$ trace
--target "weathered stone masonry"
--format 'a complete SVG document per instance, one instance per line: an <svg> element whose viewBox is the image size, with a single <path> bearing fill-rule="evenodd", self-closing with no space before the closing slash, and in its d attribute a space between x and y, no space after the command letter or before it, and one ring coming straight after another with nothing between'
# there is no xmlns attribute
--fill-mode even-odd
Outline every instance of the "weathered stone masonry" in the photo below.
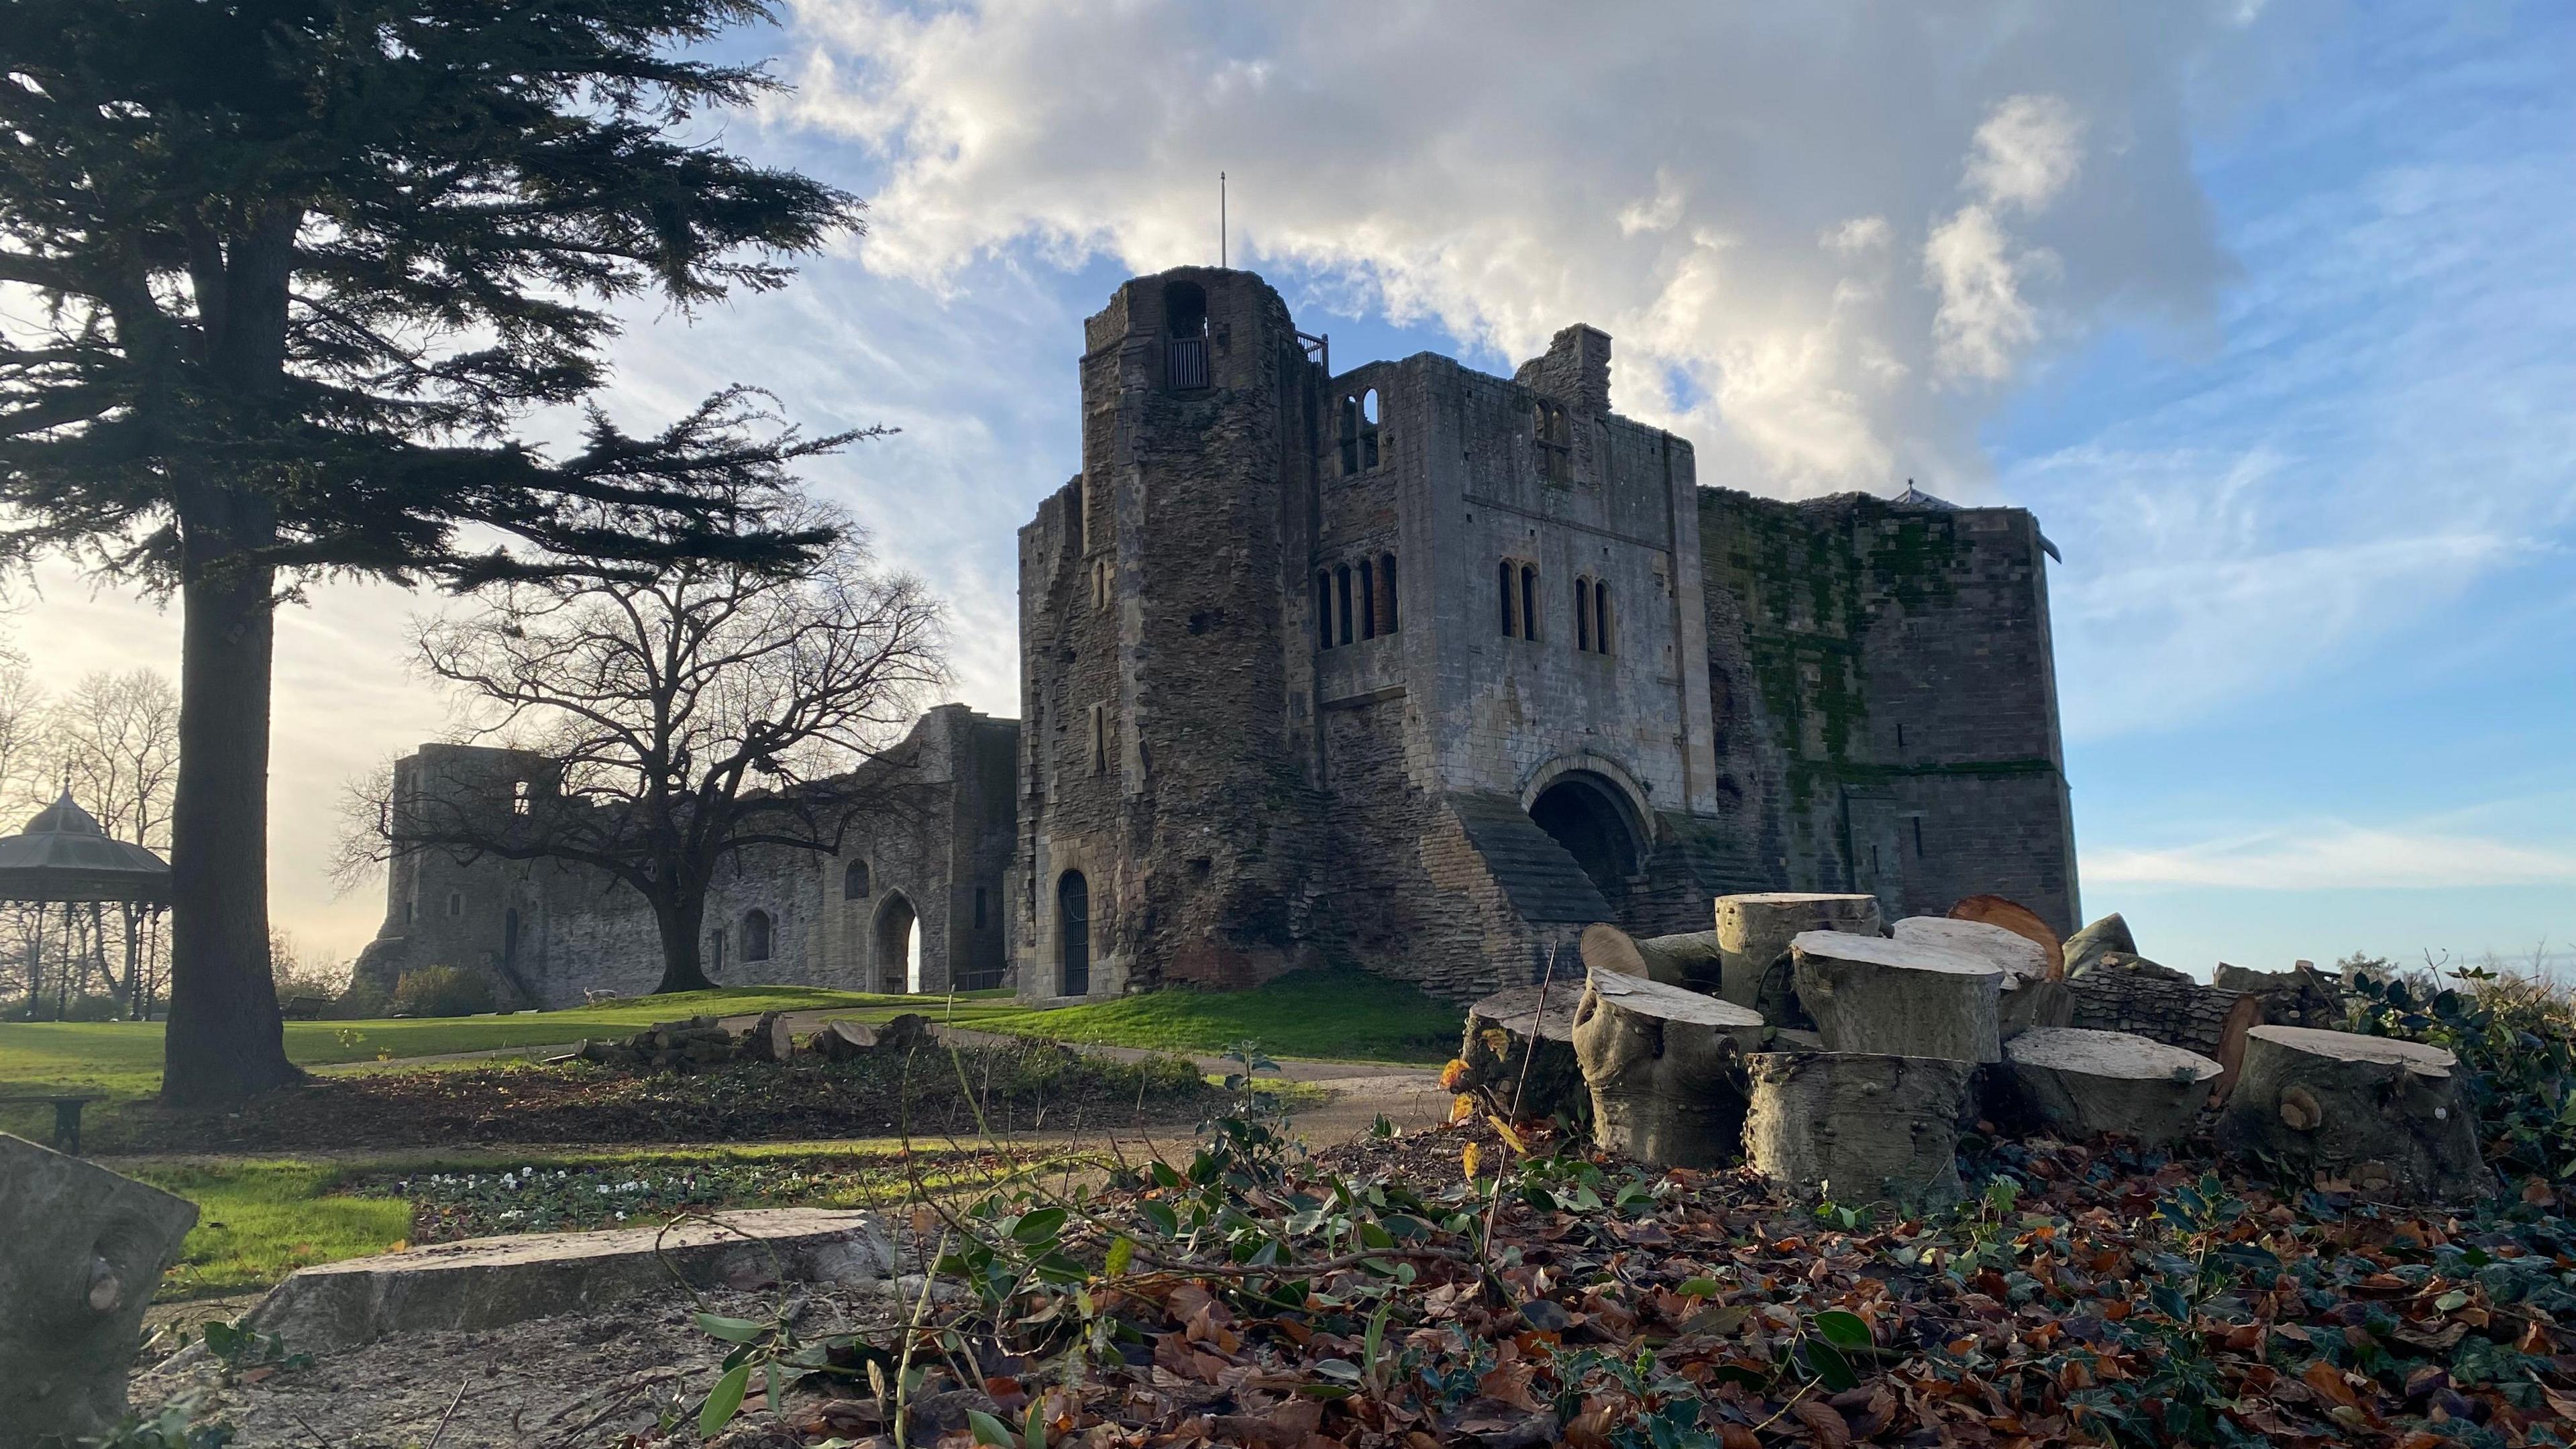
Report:
<svg viewBox="0 0 2576 1449"><path fill-rule="evenodd" d="M1024 736L1013 965L1024 996L1098 995L1168 983L1242 984L1309 961L1348 961L1463 997L1535 974L1581 924L1608 917L1640 930L1705 928L1713 894L1764 888L1868 889L1894 914L1940 912L1962 894L2006 893L2068 929L2077 915L2070 813L2059 748L2040 535L2026 512L1844 497L1793 506L1699 485L1689 444L1609 410L1610 338L1575 326L1507 381L1429 354L1333 374L1273 291L1248 272L1186 268L1127 283L1086 327L1082 470L1021 533Z"/></svg>
<svg viewBox="0 0 2576 1449"><path fill-rule="evenodd" d="M880 806L852 825L837 855L762 846L722 867L706 911L705 968L719 984L798 984L861 990L932 991L1003 984L1006 969L1016 724L945 704L926 713L906 739L868 767L891 776ZM360 978L389 988L403 971L436 963L489 972L512 1004L578 1005L591 990L629 995L652 990L660 975L660 947L650 911L631 889L595 870L553 863L460 858L442 849L398 853L388 871L388 918L357 964ZM429 743L396 764L396 794L503 802L519 780L544 789L547 762L519 751Z"/></svg>
<svg viewBox="0 0 2576 1449"><path fill-rule="evenodd" d="M2002 893L2070 931L2078 917L2071 814L2060 749L2041 534L2026 511L1850 495L1791 505L1700 484L1690 443L1610 410L1611 338L1574 326L1507 380L1429 353L1330 373L1323 339L1300 334L1280 296L1250 272L1189 268L1127 282L1085 326L1080 471L1019 532L1022 723L942 706L917 730L920 808L868 821L841 858L747 854L708 911L727 933L720 978L899 988L904 911L921 917L921 989L1008 979L1029 999L1104 996L1169 984L1247 985L1304 964L1354 963L1460 999L1535 977L1584 924L1609 918L1640 932L1707 929L1714 895L1762 889L1868 890L1891 917L1942 912L1965 894ZM490 969L531 1000L650 987L657 957L649 919L622 890L583 872L421 856L396 862L372 972L435 960ZM406 788L436 788L443 771L539 771L507 753L430 745L404 763ZM741 959L754 911L770 937L767 961ZM845 894L851 860L866 861L868 891Z"/></svg>

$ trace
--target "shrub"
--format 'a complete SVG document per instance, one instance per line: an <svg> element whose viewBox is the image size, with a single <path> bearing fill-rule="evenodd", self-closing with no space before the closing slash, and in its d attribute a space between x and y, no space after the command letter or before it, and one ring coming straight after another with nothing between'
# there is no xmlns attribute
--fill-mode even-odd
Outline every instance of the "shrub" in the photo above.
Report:
<svg viewBox="0 0 2576 1449"><path fill-rule="evenodd" d="M125 1015L124 1002L113 995L82 993L62 1003L49 991L32 1001L23 1000L13 1003L0 1015L0 1019L42 1022L101 1022L121 1020Z"/></svg>
<svg viewBox="0 0 2576 1449"><path fill-rule="evenodd" d="M495 1011L496 997L490 980L480 974L449 966L426 966L402 975L393 996L395 1009L417 1017L455 1017Z"/></svg>
<svg viewBox="0 0 2576 1449"><path fill-rule="evenodd" d="M379 984L371 981L353 980L345 992L339 995L321 1014L324 1020L364 1020L382 1018L393 1006L393 996Z"/></svg>
<svg viewBox="0 0 2576 1449"><path fill-rule="evenodd" d="M2476 1116L2488 1159L2501 1173L2557 1179L2576 1178L2576 1001L2565 988L2535 975L2520 976L2492 967L2470 967L2444 972L2459 985L2444 988L2436 979L2367 976L2358 981L2358 1031L2432 1044L2453 1051L2469 1074L2463 1090Z"/></svg>

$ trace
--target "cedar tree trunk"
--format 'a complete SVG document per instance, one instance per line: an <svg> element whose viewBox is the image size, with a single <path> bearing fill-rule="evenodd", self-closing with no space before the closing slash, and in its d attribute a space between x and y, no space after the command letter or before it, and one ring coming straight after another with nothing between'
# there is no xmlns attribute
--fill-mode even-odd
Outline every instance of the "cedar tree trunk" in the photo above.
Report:
<svg viewBox="0 0 2576 1449"><path fill-rule="evenodd" d="M707 990L715 987L702 968L700 934L704 918L704 889L690 890L684 888L667 893L678 899L655 899L655 916L664 958L664 971L654 994Z"/></svg>
<svg viewBox="0 0 2576 1449"><path fill-rule="evenodd" d="M237 495L209 497L205 517L193 526L183 519L183 631L179 764L172 815L172 916L170 1000L162 1099L175 1107L231 1103L302 1077L285 1056L269 958L266 830L273 631L273 571L234 563L237 548L264 541L270 526L264 504Z"/></svg>

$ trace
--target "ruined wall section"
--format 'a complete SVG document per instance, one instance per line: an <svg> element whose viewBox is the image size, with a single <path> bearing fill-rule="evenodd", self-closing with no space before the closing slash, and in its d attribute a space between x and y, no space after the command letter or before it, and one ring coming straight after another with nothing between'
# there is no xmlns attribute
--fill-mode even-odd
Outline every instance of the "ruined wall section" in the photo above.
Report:
<svg viewBox="0 0 2576 1449"><path fill-rule="evenodd" d="M1746 788L1762 859L1789 888L1871 891L1895 914L1941 914L1961 895L1994 892L2023 902L2065 931L2076 923L2072 828L2059 744L2037 524L2022 510L1903 506L1854 494L1794 505L1708 488L1701 491L1702 551L1709 578L1709 673L1719 775Z"/></svg>
<svg viewBox="0 0 2576 1449"><path fill-rule="evenodd" d="M1007 964L1007 911L1002 907L1014 832L1011 763L1017 752L1017 725L948 704L929 711L905 739L859 772L881 777L882 794L850 825L837 855L777 846L755 847L719 864L706 904L702 965L719 984L790 984L853 990L910 990L903 937L885 929L890 920L914 919L922 956L918 990L945 991L955 970L996 985ZM387 990L407 971L428 965L455 966L492 975L505 1002L548 1007L580 1004L591 993L633 995L651 991L661 977L661 944L650 909L632 889L605 871L548 861L510 861L425 849L401 853L389 866L387 921L360 959L361 978ZM520 752L433 743L397 764L397 790L438 792L504 809L517 780L544 786L552 771L542 758ZM767 917L768 955L753 960L754 911ZM973 916L977 894L984 899L984 926Z"/></svg>
<svg viewBox="0 0 2576 1449"><path fill-rule="evenodd" d="M1026 943L1020 954L1021 992L1035 998L1066 994L1062 896L1067 871L1080 871L1089 907L1090 996L1166 984L1249 985L1301 963L1315 898L1308 882L1321 803L1313 777L1312 664L1302 582L1312 550L1315 375L1278 295L1249 273L1187 268L1127 283L1088 324L1082 364L1084 473L1023 532L1023 690L1046 718L1025 825Z"/></svg>

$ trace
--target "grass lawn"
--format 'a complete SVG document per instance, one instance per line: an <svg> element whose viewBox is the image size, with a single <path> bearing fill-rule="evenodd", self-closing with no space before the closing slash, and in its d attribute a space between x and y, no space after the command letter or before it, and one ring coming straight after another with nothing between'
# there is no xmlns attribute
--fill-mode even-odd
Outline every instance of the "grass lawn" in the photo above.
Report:
<svg viewBox="0 0 2576 1449"><path fill-rule="evenodd" d="M284 1027L289 1059L308 1067L571 1042L585 1037L630 1034L656 1022L702 1014L732 1015L770 1011L832 1010L858 1020L881 1020L909 1010L945 1014L948 998L876 995L792 987L751 987L637 998L549 1012L452 1018L344 1021L289 1021ZM158 1092L162 1057L162 1023L0 1023L0 1090L23 1084L74 1085L101 1090L120 1100ZM966 993L957 998L957 1021L971 1025L990 1012L1026 1014L1005 991ZM9 1109L0 1109L0 1127L14 1121Z"/></svg>
<svg viewBox="0 0 2576 1449"><path fill-rule="evenodd" d="M658 1223L677 1210L726 1206L882 1206L910 1191L892 1143L787 1143L711 1150L608 1150L567 1153L384 1155L323 1164L285 1158L135 1166L129 1174L196 1202L201 1214L157 1295L170 1302L265 1287L301 1267L388 1251L413 1237L416 1205L439 1227L434 1240L512 1232ZM933 1190L981 1178L970 1163L944 1167L934 1162L919 1169Z"/></svg>
<svg viewBox="0 0 2576 1449"><path fill-rule="evenodd" d="M1357 971L1316 970L1293 973L1254 990L1234 992L1170 990L1046 1012L1023 1011L990 1019L989 1029L1023 1032L1067 1041L1203 1053L1218 1052L1238 1040L1253 1039L1270 1055L1361 1061L1437 1064L1448 1060L1458 1049L1465 1013L1400 983Z"/></svg>

